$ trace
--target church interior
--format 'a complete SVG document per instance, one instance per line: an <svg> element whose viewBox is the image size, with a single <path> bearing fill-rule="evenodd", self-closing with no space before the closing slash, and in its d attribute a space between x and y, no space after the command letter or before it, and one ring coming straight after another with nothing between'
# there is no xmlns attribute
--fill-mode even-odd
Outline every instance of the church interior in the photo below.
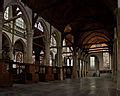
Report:
<svg viewBox="0 0 120 96"><path fill-rule="evenodd" d="M74 96L72 95L79 96L120 96L120 31L120 0L1 0L0 3L0 96L6 96L5 94L12 96L62 96L60 95L67 96L67 95ZM29 89L28 93L25 92ZM16 95L19 93L21 95Z"/></svg>

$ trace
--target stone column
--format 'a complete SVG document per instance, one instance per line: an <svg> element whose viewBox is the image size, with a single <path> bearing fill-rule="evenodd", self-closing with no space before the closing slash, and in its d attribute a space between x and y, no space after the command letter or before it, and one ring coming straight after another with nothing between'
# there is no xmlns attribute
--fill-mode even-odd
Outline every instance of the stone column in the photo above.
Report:
<svg viewBox="0 0 120 96"><path fill-rule="evenodd" d="M5 62L1 60L2 58L2 36L3 22L3 7L2 9L3 5L2 7L3 0L1 1L0 2L1 5L0 6L0 86L4 87L2 86L6 87L4 86L12 86L12 79L10 74L6 69L6 65L8 65L8 63L5 63Z"/></svg>
<svg viewBox="0 0 120 96"><path fill-rule="evenodd" d="M58 65L60 69L60 80L63 80L63 72L62 65L63 67L62 60L62 47L60 46L58 46L58 55L57 53L58 57Z"/></svg>
<svg viewBox="0 0 120 96"><path fill-rule="evenodd" d="M50 64L50 36L49 32L45 32L45 38L46 36L45 41L45 60L44 64L47 66L51 65Z"/></svg>
<svg viewBox="0 0 120 96"><path fill-rule="evenodd" d="M35 70L35 66L36 65L32 64L32 55L33 49L32 51L33 39L33 32L30 30L26 31L28 32L27 37L27 46L26 51L27 49L26 54L27 58L25 59L27 60L26 63L27 63L26 70L28 74L26 75L30 75L29 78L29 81L28 78L26 82L29 83L31 83L36 81ZM31 75L33 77L30 78Z"/></svg>
<svg viewBox="0 0 120 96"><path fill-rule="evenodd" d="M10 32L11 30L10 34L11 32L11 43L9 47L10 47L9 54L8 52L10 60L14 60L14 56L13 52L14 46L14 32L15 28L14 30L15 24L14 25L15 21L16 20L11 20L10 23L9 27L11 28ZM13 6L9 6L9 9L8 12L9 10L8 19L10 18L13 18L12 7ZM9 1L5 1L4 4L7 4L8 2Z"/></svg>
<svg viewBox="0 0 120 96"><path fill-rule="evenodd" d="M88 75L88 62L86 62L86 78Z"/></svg>
<svg viewBox="0 0 120 96"><path fill-rule="evenodd" d="M113 47L112 60L112 72L113 70L112 76L114 81L116 81L117 77L116 79L117 73L117 38L115 33L114 36L115 34ZM116 34L116 31L115 32Z"/></svg>
<svg viewBox="0 0 120 96"><path fill-rule="evenodd" d="M3 9L4 3L3 5L4 1L2 0L0 2L0 59L2 59L2 35L3 23Z"/></svg>
<svg viewBox="0 0 120 96"><path fill-rule="evenodd" d="M73 51L73 68L72 77L73 79L77 79L78 77L77 69L78 61L78 56L75 51L74 53Z"/></svg>
<svg viewBox="0 0 120 96"><path fill-rule="evenodd" d="M111 54L111 65L112 75L112 79L113 77L113 60L114 56L113 55L113 51Z"/></svg>
<svg viewBox="0 0 120 96"><path fill-rule="evenodd" d="M0 12L0 59L2 59L2 33L3 21L3 12Z"/></svg>
<svg viewBox="0 0 120 96"><path fill-rule="evenodd" d="M81 59L79 59L79 77L81 77Z"/></svg>
<svg viewBox="0 0 120 96"><path fill-rule="evenodd" d="M117 45L117 89L120 90L120 0L118 0L118 5L119 3L118 8L117 21L117 43L116 41Z"/></svg>
<svg viewBox="0 0 120 96"><path fill-rule="evenodd" d="M81 77L83 77L83 66L84 68L83 64L83 60L81 60Z"/></svg>
<svg viewBox="0 0 120 96"><path fill-rule="evenodd" d="M33 32L30 33L30 30L27 35L27 63L30 63L31 65L32 61L32 56L33 48L32 50L33 46Z"/></svg>
<svg viewBox="0 0 120 96"><path fill-rule="evenodd" d="M80 59L78 55L78 78L80 78Z"/></svg>
<svg viewBox="0 0 120 96"><path fill-rule="evenodd" d="M86 78L86 61L84 61L84 75Z"/></svg>
<svg viewBox="0 0 120 96"><path fill-rule="evenodd" d="M83 59L83 77L85 77L85 61Z"/></svg>
<svg viewBox="0 0 120 96"><path fill-rule="evenodd" d="M26 63L27 63L27 48L25 46L24 51L24 56L23 54L24 58L23 56L23 62Z"/></svg>
<svg viewBox="0 0 120 96"><path fill-rule="evenodd" d="M52 72L52 66L50 66L50 33L49 32L45 32L45 62L43 63L47 66L46 67L45 80L47 81L55 79L54 78L54 76Z"/></svg>

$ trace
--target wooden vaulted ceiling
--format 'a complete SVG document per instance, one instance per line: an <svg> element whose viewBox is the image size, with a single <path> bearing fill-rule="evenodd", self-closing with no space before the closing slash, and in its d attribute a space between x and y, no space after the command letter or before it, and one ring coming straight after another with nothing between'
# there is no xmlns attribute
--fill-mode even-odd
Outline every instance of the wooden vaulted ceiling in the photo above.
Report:
<svg viewBox="0 0 120 96"><path fill-rule="evenodd" d="M74 42L70 42L74 45L80 48L85 46L82 45L88 45L88 43L94 43L109 42L109 43L113 41L114 35L114 27L116 27L116 20L115 11L117 7L117 0L22 0L23 3L30 7L33 11L34 12L38 14L42 17L52 25L62 32L62 36L72 41L73 38L71 38L73 35L74 39L75 37ZM65 27L69 25L71 28L70 32L64 32ZM97 40L95 39L98 38ZM87 38L89 39L86 39Z"/></svg>

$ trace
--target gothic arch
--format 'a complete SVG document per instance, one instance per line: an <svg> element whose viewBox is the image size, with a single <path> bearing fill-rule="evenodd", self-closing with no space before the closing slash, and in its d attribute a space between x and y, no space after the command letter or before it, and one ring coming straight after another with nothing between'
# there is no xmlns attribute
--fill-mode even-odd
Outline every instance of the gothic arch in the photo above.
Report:
<svg viewBox="0 0 120 96"><path fill-rule="evenodd" d="M27 12L22 3L18 1L13 1L15 2L11 1L13 2L8 3L5 8L6 10L7 7L14 6L14 5L18 6L21 11L23 15L22 17L26 25L27 33L28 34L29 34L33 31L31 31L32 29L32 25L29 17Z"/></svg>
<svg viewBox="0 0 120 96"><path fill-rule="evenodd" d="M2 32L2 58L5 59L10 59L10 53L11 45L11 41L8 35L4 32Z"/></svg>
<svg viewBox="0 0 120 96"><path fill-rule="evenodd" d="M11 41L9 36L4 32L2 32L2 35L5 36L8 41L9 47L11 46Z"/></svg>
<svg viewBox="0 0 120 96"><path fill-rule="evenodd" d="M61 41L60 34L57 30L53 30L53 34L55 34L55 36L53 36L55 39L57 43L57 46L61 45Z"/></svg>
<svg viewBox="0 0 120 96"><path fill-rule="evenodd" d="M24 58L25 60L24 56L27 54L25 54L26 50L26 46L25 42L21 39L19 39L15 41L14 48L14 58L15 62L19 62L23 63L25 61ZM18 57L19 57L19 58L18 59Z"/></svg>
<svg viewBox="0 0 120 96"><path fill-rule="evenodd" d="M41 18L37 21L40 22L43 27L45 32L49 32L48 27L47 29L47 24L44 22L46 21Z"/></svg>
<svg viewBox="0 0 120 96"><path fill-rule="evenodd" d="M17 39L14 44L15 46L16 42L21 42L21 43L23 46L24 52L26 48L26 46L25 42L21 39Z"/></svg>
<svg viewBox="0 0 120 96"><path fill-rule="evenodd" d="M98 65L94 65L98 68L96 69L99 70L100 63L101 64L103 63L99 61L101 61L99 55L97 54L92 53L92 54L87 55L86 57L86 61L89 62L89 67L90 65L90 59L88 59L92 56L96 58L95 59L98 61L96 62L94 63Z"/></svg>

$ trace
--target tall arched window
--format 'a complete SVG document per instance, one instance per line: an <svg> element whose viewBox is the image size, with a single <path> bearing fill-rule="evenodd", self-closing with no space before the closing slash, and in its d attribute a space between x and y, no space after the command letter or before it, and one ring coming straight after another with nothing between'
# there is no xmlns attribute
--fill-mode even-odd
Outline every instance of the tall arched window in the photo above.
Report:
<svg viewBox="0 0 120 96"><path fill-rule="evenodd" d="M71 59L67 58L67 66L70 66L70 60Z"/></svg>
<svg viewBox="0 0 120 96"><path fill-rule="evenodd" d="M14 62L18 62L23 63L23 59L24 51L24 47L23 43L19 40L15 42L14 47Z"/></svg>
<svg viewBox="0 0 120 96"><path fill-rule="evenodd" d="M72 48L73 47L67 47L65 40L64 38L63 43L63 56L71 56L72 54L72 50L71 52Z"/></svg>
<svg viewBox="0 0 120 96"><path fill-rule="evenodd" d="M90 67L91 69L95 69L95 57L94 56L90 56Z"/></svg>
<svg viewBox="0 0 120 96"><path fill-rule="evenodd" d="M9 6L11 7L6 7L4 14L4 19L6 20L3 27L5 27L2 29L10 33L15 33L12 35L16 35L24 38L27 36L25 36L26 34L26 25L22 17L23 13L22 15L22 12L18 6ZM6 29L13 29L11 31Z"/></svg>
<svg viewBox="0 0 120 96"><path fill-rule="evenodd" d="M62 57L65 59L66 59L64 60L65 61L64 64L65 66L73 66L73 58L72 58L72 47L69 47L67 45L65 39L63 40ZM68 59L69 58L69 59ZM66 60L66 61L65 60Z"/></svg>
<svg viewBox="0 0 120 96"><path fill-rule="evenodd" d="M7 20L8 20L9 16L9 7L7 7L4 13L4 19Z"/></svg>
<svg viewBox="0 0 120 96"><path fill-rule="evenodd" d="M16 21L16 26L21 28L25 28L24 20L20 17L21 18L17 18ZM17 16L22 14L22 13L18 7L16 10L18 12L17 15Z"/></svg>
<svg viewBox="0 0 120 96"><path fill-rule="evenodd" d="M53 47L53 46L56 47L57 43L54 37L51 35L51 41L50 46Z"/></svg>
<svg viewBox="0 0 120 96"><path fill-rule="evenodd" d="M35 51L33 51L32 59L32 63L35 64Z"/></svg>
<svg viewBox="0 0 120 96"><path fill-rule="evenodd" d="M40 65L44 65L44 52L45 51L41 50L40 55Z"/></svg>
<svg viewBox="0 0 120 96"><path fill-rule="evenodd" d="M34 27L38 29L42 32L44 31L44 29L41 23L40 22L36 22L38 23L35 23Z"/></svg>
<svg viewBox="0 0 120 96"><path fill-rule="evenodd" d="M54 38L55 34L52 34L51 37L50 48L51 46L50 50L51 52L50 61L51 65L57 66L55 65L57 65L55 61L57 52L57 43L55 37ZM54 35L54 36L53 36L53 35Z"/></svg>

